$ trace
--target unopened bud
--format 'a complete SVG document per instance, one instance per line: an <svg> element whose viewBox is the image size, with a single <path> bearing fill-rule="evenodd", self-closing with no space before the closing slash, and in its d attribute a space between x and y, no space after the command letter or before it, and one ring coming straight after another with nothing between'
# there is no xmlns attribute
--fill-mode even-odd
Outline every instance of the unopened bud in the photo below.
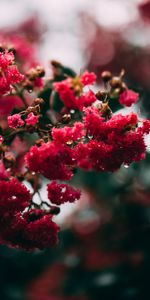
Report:
<svg viewBox="0 0 150 300"><path fill-rule="evenodd" d="M28 114L32 112L35 112L36 114L37 109L33 106L29 106L26 110L27 115Z"/></svg>
<svg viewBox="0 0 150 300"><path fill-rule="evenodd" d="M61 68L62 66L63 65L59 62L55 60L52 60L51 63L52 66L56 68Z"/></svg>
<svg viewBox="0 0 150 300"><path fill-rule="evenodd" d="M71 120L71 115L69 114L64 114L62 117L61 121L65 124L69 123Z"/></svg>
<svg viewBox="0 0 150 300"><path fill-rule="evenodd" d="M110 82L111 87L113 88L117 88L121 87L122 83L121 79L118 77L113 77Z"/></svg>
<svg viewBox="0 0 150 300"><path fill-rule="evenodd" d="M98 91L96 94L96 98L101 101L103 102L104 101L107 99L107 93L104 91Z"/></svg>
<svg viewBox="0 0 150 300"><path fill-rule="evenodd" d="M34 105L43 105L45 103L43 99L41 98L36 98L34 101Z"/></svg>
<svg viewBox="0 0 150 300"><path fill-rule="evenodd" d="M102 72L101 76L104 82L106 82L110 81L112 77L112 73L109 71L105 71L103 72Z"/></svg>
<svg viewBox="0 0 150 300"><path fill-rule="evenodd" d="M43 67L41 66L37 66L36 69L38 77L43 77L45 75L45 71Z"/></svg>
<svg viewBox="0 0 150 300"><path fill-rule="evenodd" d="M36 142L36 144L39 148L44 142L44 140L43 139L38 139Z"/></svg>

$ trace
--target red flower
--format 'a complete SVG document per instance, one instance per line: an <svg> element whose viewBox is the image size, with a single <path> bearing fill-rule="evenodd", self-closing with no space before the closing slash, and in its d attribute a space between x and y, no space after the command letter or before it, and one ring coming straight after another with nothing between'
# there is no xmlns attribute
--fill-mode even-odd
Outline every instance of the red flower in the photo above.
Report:
<svg viewBox="0 0 150 300"><path fill-rule="evenodd" d="M149 127L145 124L138 128L135 127L136 123L136 118L134 114L131 114L127 116L116 115L110 120L106 122L100 122L103 124L99 124L99 127L93 128L88 122L88 130L90 127L90 132L95 138L90 140L87 144L80 143L75 147L76 159L78 166L87 170L91 169L95 169L98 171L116 171L123 164L130 164L135 161L141 161L145 156L146 147L143 134L148 133Z"/></svg>
<svg viewBox="0 0 150 300"><path fill-rule="evenodd" d="M95 83L96 81L96 76L94 72L91 72L91 73L87 71L83 73L81 77L81 81L85 87L85 85L90 85Z"/></svg>
<svg viewBox="0 0 150 300"><path fill-rule="evenodd" d="M65 106L70 109L77 109L77 103L76 105L77 99L77 98L73 90L72 89L72 85L71 78L69 78L60 82L55 82L54 85L55 90L57 91L60 96L61 100L63 101Z"/></svg>
<svg viewBox="0 0 150 300"><path fill-rule="evenodd" d="M95 92L90 91L86 92L83 91L84 85L94 83L96 76L94 73L91 73L85 72L82 77L83 78L77 77L73 78L75 79L69 78L67 78L67 79L60 82L55 82L54 85L55 90L57 91L61 99L66 107L70 109L76 109L83 110L84 105L86 107L91 105L92 103L96 101L96 97L94 93Z"/></svg>
<svg viewBox="0 0 150 300"><path fill-rule="evenodd" d="M66 202L70 202L70 203L74 202L74 201L79 199L81 194L79 190L76 190L72 187L66 184L60 184L55 181L52 181L51 183L47 185L48 193L48 197L49 199L53 204L60 205Z"/></svg>
<svg viewBox="0 0 150 300"><path fill-rule="evenodd" d="M143 120L142 126L138 128L138 132L142 132L144 134L149 134L150 130L150 120Z"/></svg>
<svg viewBox="0 0 150 300"><path fill-rule="evenodd" d="M122 106L123 105L129 107L134 104L139 100L139 94L131 90L128 89L126 90L122 93L121 94L119 100Z"/></svg>
<svg viewBox="0 0 150 300"><path fill-rule="evenodd" d="M12 65L12 64L14 60L14 56L12 52L8 52L3 53L0 53L0 67L7 70L8 66Z"/></svg>
<svg viewBox="0 0 150 300"><path fill-rule="evenodd" d="M40 116L37 116L32 113L32 112L27 116L26 120L26 124L30 126L35 126L38 122Z"/></svg>
<svg viewBox="0 0 150 300"><path fill-rule="evenodd" d="M4 53L0 53L0 66L1 70L0 79L0 95L2 95L10 91L12 87L12 85L18 83L24 79L24 75L21 74L18 69L16 65L12 64L14 63L14 57L13 53L9 53L5 52Z"/></svg>
<svg viewBox="0 0 150 300"><path fill-rule="evenodd" d="M138 118L137 114L133 113L124 116L120 114L114 115L112 116L110 120L106 121L105 120L98 108L92 107L90 107L85 109L84 108L85 116L83 119L84 121L85 127L87 130L89 136L92 136L97 139L101 141L106 141L113 132L117 135L122 135L127 131L136 127L138 122Z"/></svg>
<svg viewBox="0 0 150 300"><path fill-rule="evenodd" d="M93 91L92 92L91 90L83 94L80 98L77 103L79 109L82 110L83 110L84 107L87 107L92 105L97 99Z"/></svg>
<svg viewBox="0 0 150 300"><path fill-rule="evenodd" d="M31 195L30 193L24 184L20 183L17 179L14 178L9 181L0 181L0 214L1 218L3 217L12 216L16 213L23 210L28 206L31 199Z"/></svg>
<svg viewBox="0 0 150 300"><path fill-rule="evenodd" d="M21 74L18 69L16 65L13 65L9 67L7 71L7 79L10 85L11 83L11 85L14 84L21 82L24 78L24 75Z"/></svg>
<svg viewBox="0 0 150 300"><path fill-rule="evenodd" d="M52 136L54 140L61 143L65 143L69 141L77 141L83 137L84 137L85 134L84 127L83 123L79 122L75 122L73 126L72 127L66 126L62 128L53 128L52 132Z"/></svg>
<svg viewBox="0 0 150 300"><path fill-rule="evenodd" d="M20 114L15 114L13 115L8 117L8 123L9 127L15 129L19 127L22 127L24 125L24 121L22 119Z"/></svg>
<svg viewBox="0 0 150 300"><path fill-rule="evenodd" d="M46 213L42 210L31 210L27 212L22 214L20 213L16 214L15 218L12 220L11 225L10 227L5 229L2 233L3 244L4 243L12 247L18 248L22 248L26 250L31 251L38 249L42 250L42 249L57 245L58 239L58 234L59 228L56 223L55 224L52 220L52 216L51 215Z"/></svg>
<svg viewBox="0 0 150 300"><path fill-rule="evenodd" d="M47 142L49 143L44 143L39 147L35 146L31 147L29 153L27 153L26 157L26 161L29 168L33 171L38 172L45 176L45 177L54 180L52 179L69 180L73 176L73 172L72 169L75 163L74 155L73 150L66 145L54 142Z"/></svg>

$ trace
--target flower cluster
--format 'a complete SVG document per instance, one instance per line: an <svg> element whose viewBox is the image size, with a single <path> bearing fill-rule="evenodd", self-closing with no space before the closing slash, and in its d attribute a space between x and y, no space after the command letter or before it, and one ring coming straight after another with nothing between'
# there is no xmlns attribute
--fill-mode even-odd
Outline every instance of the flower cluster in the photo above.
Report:
<svg viewBox="0 0 150 300"><path fill-rule="evenodd" d="M17 129L19 127L23 127L25 124L26 122L26 125L31 126L35 126L38 122L40 116L39 115L35 115L32 111L31 113L29 113L27 117L24 121L19 113L8 117L8 124L10 128Z"/></svg>
<svg viewBox="0 0 150 300"><path fill-rule="evenodd" d="M1 71L0 88L1 102L9 97L14 97L19 100L16 111L9 116L10 110L6 110L3 116L2 131L0 138L0 230L0 243L14 247L28 250L43 249L57 244L59 227L53 220L53 216L60 212L60 205L68 202L72 203L80 199L81 194L79 190L61 181L69 181L74 177L76 169L81 168L87 171L92 170L110 172L114 172L123 165L129 165L133 162L139 161L145 157L146 149L144 136L150 132L150 121L140 119L136 113L131 113L126 115L118 114L113 115L108 101L114 99L124 106L131 106L137 102L139 95L128 88L123 80L124 71L120 73L119 77L114 76L108 71L102 73L102 78L104 85L104 91L99 90L96 94L90 87L96 82L96 75L87 71L78 76L71 70L53 60L53 77L45 79L45 70L39 65L33 67L26 70L24 75L20 74L14 60L14 54L6 49L0 53L0 63ZM40 192L44 177L51 181L47 185L47 195L43 198ZM39 198L39 203L34 200L35 193ZM25 187L28 182L29 190Z"/></svg>
<svg viewBox="0 0 150 300"><path fill-rule="evenodd" d="M97 101L94 93L90 90L86 92L83 90L85 86L94 84L96 80L96 75L93 73L86 72L81 76L77 76L74 78L67 78L67 79L60 82L55 82L54 85L55 90L59 93L61 99L66 107L72 109L77 109L82 110L84 106L85 107L90 106L93 102Z"/></svg>
<svg viewBox="0 0 150 300"><path fill-rule="evenodd" d="M11 91L13 85L20 82L24 79L24 75L21 74L18 69L16 65L14 65L14 56L12 52L10 52L4 51L0 53L0 67L1 71L0 78L0 95L3 95Z"/></svg>
<svg viewBox="0 0 150 300"><path fill-rule="evenodd" d="M40 173L47 178L53 180L57 179L62 180L70 180L73 176L73 167L75 167L75 163L74 152L68 145L65 145L60 143L52 142L47 142L49 143L44 143L39 147L35 145L35 146L31 147L29 153L27 153L26 157L26 161L29 168L31 170L35 172L39 172Z"/></svg>
<svg viewBox="0 0 150 300"><path fill-rule="evenodd" d="M52 220L52 215L48 214L44 214L42 210L38 210L34 209L24 213L17 213L14 218L6 222L2 221L4 228L2 231L1 242L6 244L12 247L18 248L22 248L29 251L36 249L43 249L57 244L58 240L57 233L58 235L59 228Z"/></svg>
<svg viewBox="0 0 150 300"><path fill-rule="evenodd" d="M80 194L81 194L79 190L76 190L70 186L66 184L60 184L55 181L53 181L47 186L48 190L48 197L51 201L53 203L57 205L58 205L62 204L66 202L70 202L71 203L80 198Z"/></svg>
<svg viewBox="0 0 150 300"><path fill-rule="evenodd" d="M150 122L142 123L142 125L138 127L138 116L134 113L124 116L120 114L112 116L110 120L105 121L105 119L99 109L95 108L86 108L85 111L84 123L87 131L87 135L90 137L90 141L87 143L80 143L75 147L77 155L76 159L80 167L91 169L95 169L101 171L114 171L118 169L122 164L126 165L130 165L134 161L139 161L145 157L145 152L146 148L144 140L144 134L150 132Z"/></svg>
<svg viewBox="0 0 150 300"><path fill-rule="evenodd" d="M139 100L139 94L134 92L134 91L128 89L126 90L122 93L121 93L119 101L120 101L121 105L123 105L129 107L134 104Z"/></svg>
<svg viewBox="0 0 150 300"><path fill-rule="evenodd" d="M0 209L0 219L1 217L0 226L0 241L12 247L21 247L27 250L41 249L57 244L57 235L59 228L52 220L52 215L49 213L45 214L43 210L38 210L32 209L26 211L30 204L32 196L26 186L20 182L15 178L10 179L12 180L6 181L0 181L0 194L1 198Z"/></svg>

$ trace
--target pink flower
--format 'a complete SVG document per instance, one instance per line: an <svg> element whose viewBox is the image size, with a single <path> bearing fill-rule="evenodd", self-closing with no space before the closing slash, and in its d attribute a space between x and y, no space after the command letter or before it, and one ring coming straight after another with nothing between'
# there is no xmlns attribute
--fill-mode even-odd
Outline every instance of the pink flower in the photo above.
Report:
<svg viewBox="0 0 150 300"><path fill-rule="evenodd" d="M79 77L73 79L71 78L67 78L67 79L60 82L55 82L54 85L55 90L57 91L61 99L66 107L70 109L76 109L83 110L84 105L86 107L91 105L91 104L97 100L96 96L95 96L94 92L90 91L86 92L83 91L83 85L82 78L84 80L85 85L94 83L95 78L96 80L96 75L93 73L85 72L82 76L81 80Z"/></svg>
<svg viewBox="0 0 150 300"><path fill-rule="evenodd" d="M89 91L85 93L79 98L77 103L78 109L83 110L84 107L87 107L92 105L97 99L93 91L89 90L91 91Z"/></svg>
<svg viewBox="0 0 150 300"><path fill-rule="evenodd" d="M26 120L26 124L29 126L35 126L38 122L40 116L34 115L35 114L31 112L27 117Z"/></svg>
<svg viewBox="0 0 150 300"><path fill-rule="evenodd" d="M9 67L7 71L7 80L9 83L10 84L15 84L20 82L24 79L24 75L21 74L18 69L16 65L13 65Z"/></svg>
<svg viewBox="0 0 150 300"><path fill-rule="evenodd" d="M78 166L86 170L94 169L98 171L113 172L119 169L122 164L130 165L134 161L139 161L143 159L145 155L146 146L145 145L142 134L137 132L133 132L119 138L114 136L111 141L105 142L93 140L86 144L78 144L76 147L76 159L78 163Z"/></svg>
<svg viewBox="0 0 150 300"><path fill-rule="evenodd" d="M121 94L119 100L122 106L123 105L129 107L134 104L139 100L139 94L131 90L128 89L126 90L122 93Z"/></svg>
<svg viewBox="0 0 150 300"><path fill-rule="evenodd" d="M81 194L79 190L76 190L72 187L66 184L60 184L55 181L52 181L51 183L47 185L48 193L48 197L49 199L53 204L60 205L66 202L70 202L70 203L74 202L74 201L79 199Z"/></svg>
<svg viewBox="0 0 150 300"><path fill-rule="evenodd" d="M117 136L123 135L123 133L125 133L127 128L135 128L138 122L138 118L137 114L133 113L124 116L120 114L116 115L113 115L110 120L106 121L105 120L98 108L93 107L89 107L84 109L85 114L84 121L85 127L87 130L89 135L99 140L103 140L105 141L108 139L109 135L113 133Z"/></svg>
<svg viewBox="0 0 150 300"><path fill-rule="evenodd" d="M74 150L76 155L76 159L78 166L86 170L95 169L98 171L109 171L113 172L120 168L121 164L126 164L130 165L133 161L139 161L145 157L146 146L144 140L144 135L150 132L150 121L143 121L142 125L138 128L138 121L137 114L134 113L124 116L120 114L113 116L110 120L106 121L101 115L98 109L94 108L87 108L83 111L85 111L84 123L87 130L87 136L89 136L89 140L86 144L82 142L75 146Z"/></svg>
<svg viewBox="0 0 150 300"><path fill-rule="evenodd" d="M13 115L8 117L8 124L10 128L16 129L16 128L24 126L25 123L22 119L20 115L21 114L15 114Z"/></svg>
<svg viewBox="0 0 150 300"><path fill-rule="evenodd" d="M84 86L94 84L96 81L96 76L94 72L91 72L91 73L87 71L86 72L85 71L81 77L81 82L82 82Z"/></svg>
<svg viewBox="0 0 150 300"><path fill-rule="evenodd" d="M84 127L83 123L79 122L75 122L73 127L66 126L62 128L53 128L52 132L52 136L55 141L62 143L67 143L69 141L77 141L83 137L84 137L85 133Z"/></svg>
<svg viewBox="0 0 150 300"><path fill-rule="evenodd" d="M142 132L144 134L149 134L150 130L150 120L143 120L143 122L142 127L140 127L138 128L138 132Z"/></svg>
<svg viewBox="0 0 150 300"><path fill-rule="evenodd" d="M14 57L13 53L3 52L5 53L0 53L0 66L1 70L0 79L0 95L3 95L11 91L12 85L20 82L24 79L24 75L21 74L18 69L16 65L12 64L14 63Z"/></svg>
<svg viewBox="0 0 150 300"><path fill-rule="evenodd" d="M61 99L66 107L70 109L77 109L77 103L76 105L77 99L77 98L74 91L72 89L72 79L70 78L67 79L60 82L55 82L54 85L55 90L57 91Z"/></svg>
<svg viewBox="0 0 150 300"><path fill-rule="evenodd" d="M12 64L14 60L14 56L12 52L7 52L3 53L0 53L0 67L4 69L7 69L8 67L8 66L12 65Z"/></svg>
<svg viewBox="0 0 150 300"><path fill-rule="evenodd" d="M70 180L73 175L73 168L75 164L74 154L73 149L72 149L66 145L54 142L47 142L49 143L44 143L39 147L35 146L31 147L30 151L27 153L26 157L26 161L29 168L31 170L35 172L39 172L40 173L47 178L51 179Z"/></svg>

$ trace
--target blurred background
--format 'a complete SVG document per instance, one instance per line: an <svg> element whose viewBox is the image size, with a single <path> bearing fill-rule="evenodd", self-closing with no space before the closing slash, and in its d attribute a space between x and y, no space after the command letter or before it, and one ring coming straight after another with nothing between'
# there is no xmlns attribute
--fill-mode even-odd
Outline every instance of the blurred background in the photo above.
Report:
<svg viewBox="0 0 150 300"><path fill-rule="evenodd" d="M7 300L107 300L113 297L116 300L132 300L150 299L150 153L150 136L147 140L148 149L146 160L128 167L124 167L114 174L88 172L78 171L73 182L82 189L82 200L76 205L62 205L62 211L58 219L61 224L60 243L58 248L41 252L31 253L11 249L0 246L0 299ZM78 72L86 69L96 72L100 84L100 75L102 71L108 69L117 74L123 67L126 72L125 79L129 87L139 92L141 97L136 109L140 116L150 118L150 1L134 0L42 0L0 0L0 40L6 39L18 49L18 59L25 65L33 61L44 65L49 75L49 61L55 59ZM120 104L114 104L114 111L120 111ZM1 104L0 113L4 114L5 104Z"/></svg>

